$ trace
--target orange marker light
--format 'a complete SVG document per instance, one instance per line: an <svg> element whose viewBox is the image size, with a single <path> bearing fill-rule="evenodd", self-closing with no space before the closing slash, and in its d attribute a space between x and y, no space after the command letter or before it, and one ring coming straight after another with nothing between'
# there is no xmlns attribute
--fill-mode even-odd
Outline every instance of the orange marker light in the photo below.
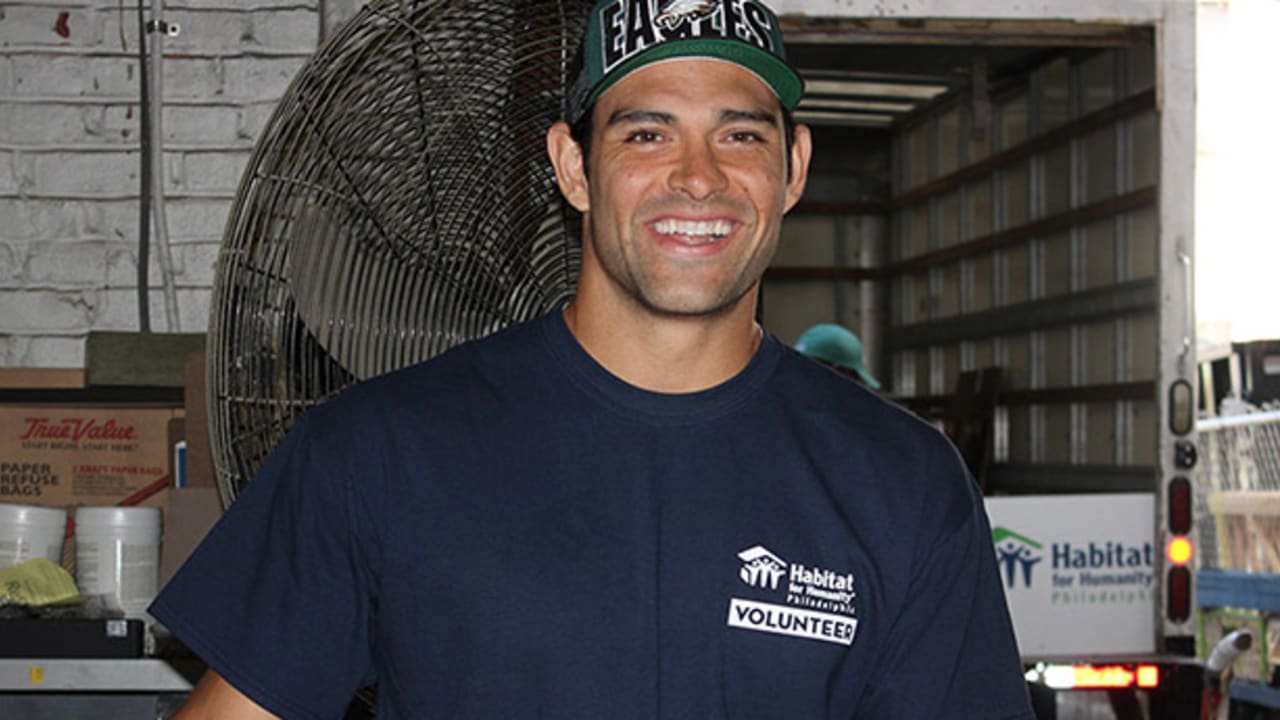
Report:
<svg viewBox="0 0 1280 720"><path fill-rule="evenodd" d="M1185 565L1191 560L1193 553L1193 548L1189 539L1183 536L1176 536L1171 538L1167 546L1167 557L1174 565Z"/></svg>
<svg viewBox="0 0 1280 720"><path fill-rule="evenodd" d="M1122 665L1077 665L1072 667L1073 673L1072 682L1066 686L1078 689L1096 689L1136 687L1148 689L1157 687L1159 682L1159 670L1157 666L1151 665L1126 666Z"/></svg>
<svg viewBox="0 0 1280 720"><path fill-rule="evenodd" d="M1133 686L1134 676L1132 672L1123 666L1074 666L1074 687L1079 689L1096 688L1120 688Z"/></svg>

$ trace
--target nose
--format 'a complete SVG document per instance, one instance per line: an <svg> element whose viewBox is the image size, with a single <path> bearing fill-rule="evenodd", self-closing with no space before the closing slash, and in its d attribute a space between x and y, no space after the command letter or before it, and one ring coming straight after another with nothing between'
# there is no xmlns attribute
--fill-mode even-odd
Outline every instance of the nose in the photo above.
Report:
<svg viewBox="0 0 1280 720"><path fill-rule="evenodd" d="M728 182L713 149L708 143L700 141L686 143L682 149L676 165L672 170L669 181L671 189L682 192L694 200L704 200L724 189Z"/></svg>

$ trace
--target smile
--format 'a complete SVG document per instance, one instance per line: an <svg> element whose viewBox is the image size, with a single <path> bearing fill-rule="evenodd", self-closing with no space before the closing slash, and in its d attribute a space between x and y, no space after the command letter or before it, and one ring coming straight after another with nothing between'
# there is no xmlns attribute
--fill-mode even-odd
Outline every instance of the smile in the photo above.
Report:
<svg viewBox="0 0 1280 720"><path fill-rule="evenodd" d="M672 237L683 243L690 245L699 245L713 243L730 234L733 230L733 223L727 220L702 220L698 221L690 220L664 219L652 223L653 230L660 234Z"/></svg>

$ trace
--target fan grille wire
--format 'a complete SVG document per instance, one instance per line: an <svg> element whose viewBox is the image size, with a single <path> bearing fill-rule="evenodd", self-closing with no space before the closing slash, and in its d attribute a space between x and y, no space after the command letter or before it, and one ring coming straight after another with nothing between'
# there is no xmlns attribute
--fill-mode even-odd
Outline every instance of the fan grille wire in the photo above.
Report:
<svg viewBox="0 0 1280 720"><path fill-rule="evenodd" d="M208 369L213 453L222 502L229 505L300 414L355 382L427 359L456 345L561 306L572 294L581 260L578 221L560 199L545 152L544 133L560 112L564 70L591 2L527 1L497 2L374 0L334 33L295 77L256 145L228 220L213 289Z"/></svg>

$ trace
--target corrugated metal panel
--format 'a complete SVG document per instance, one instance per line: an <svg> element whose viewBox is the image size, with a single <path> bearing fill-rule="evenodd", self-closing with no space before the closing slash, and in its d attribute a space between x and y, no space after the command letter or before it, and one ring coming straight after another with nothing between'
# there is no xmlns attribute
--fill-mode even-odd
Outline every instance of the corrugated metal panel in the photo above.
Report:
<svg viewBox="0 0 1280 720"><path fill-rule="evenodd" d="M1157 357L1155 307L1158 236L1154 204L1159 142L1154 108L1116 107L1149 88L1150 59L1138 60L1141 51L1120 49L1059 55L1032 71L1025 86L994 100L990 143L970 141L968 107L954 108L915 123L895 140L905 155L896 166L894 194L901 196L1012 148L1035 144L1034 149L944 190L901 205L890 215L890 257L899 262L960 245L957 259L932 261L923 272L905 268L890 277L895 307L884 339L894 350L894 390L914 396L948 394L961 371L992 365L1003 366L1009 391L1032 391L1033 402L1016 404L1003 412L997 461L1060 466L1155 465ZM1107 401L1105 387L1150 382L1151 399L1133 399L1131 392ZM1099 387L1087 402L1062 402L1064 388ZM965 243L996 237L988 251L966 252ZM1035 222L1055 230L1020 232ZM1087 115L1097 120L1086 126L1076 122ZM1043 140L1054 131L1065 136Z"/></svg>

